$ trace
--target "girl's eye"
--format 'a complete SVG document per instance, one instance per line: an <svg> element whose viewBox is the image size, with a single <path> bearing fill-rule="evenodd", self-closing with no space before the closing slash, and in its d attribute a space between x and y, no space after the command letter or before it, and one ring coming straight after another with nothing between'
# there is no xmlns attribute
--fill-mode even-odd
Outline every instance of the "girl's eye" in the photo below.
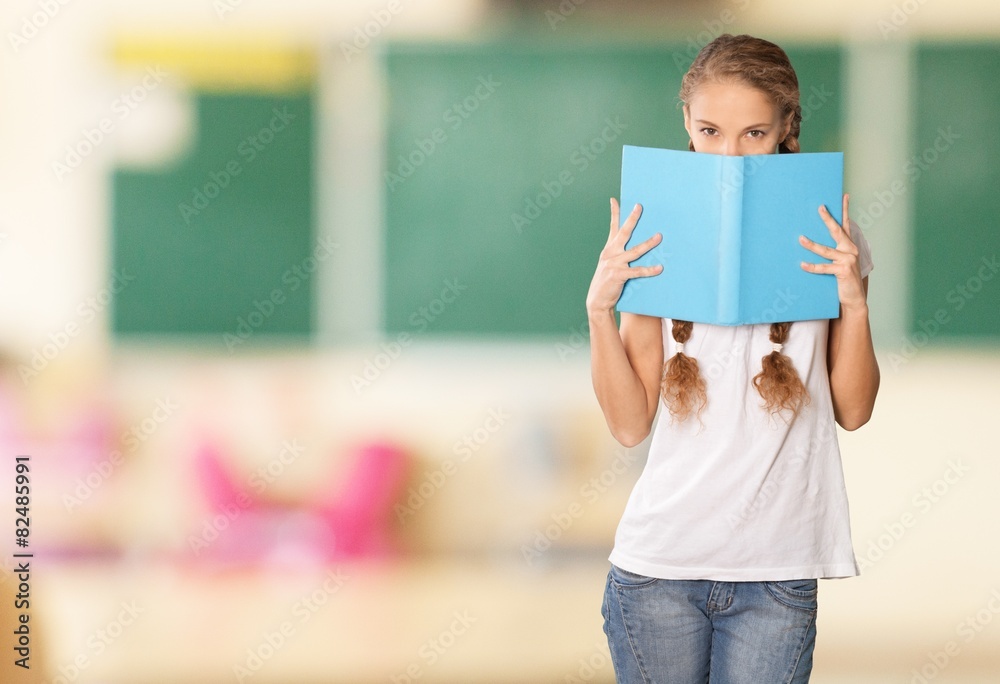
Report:
<svg viewBox="0 0 1000 684"><path fill-rule="evenodd" d="M749 132L749 133L754 139L758 139L762 137L766 134L762 131L758 129L759 130L754 130ZM758 135L752 135L754 134L760 134Z"/></svg>
<svg viewBox="0 0 1000 684"><path fill-rule="evenodd" d="M704 134L710 135L714 134L716 132L714 128L707 127L702 129L701 129Z"/></svg>

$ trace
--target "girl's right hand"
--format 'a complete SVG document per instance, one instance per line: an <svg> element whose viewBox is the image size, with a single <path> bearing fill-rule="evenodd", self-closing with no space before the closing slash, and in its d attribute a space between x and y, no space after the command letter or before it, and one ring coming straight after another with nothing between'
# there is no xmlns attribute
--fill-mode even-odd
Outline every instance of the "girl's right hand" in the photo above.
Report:
<svg viewBox="0 0 1000 684"><path fill-rule="evenodd" d="M632 278L658 275L662 270L662 264L640 267L630 267L629 263L637 259L662 241L662 236L659 232L645 241L625 251L625 247L641 214L641 205L636 205L624 224L619 229L619 207L616 199L611 197L611 218L609 239L601 252L596 271L591 283L586 302L588 312L612 311L622 294L625 281Z"/></svg>

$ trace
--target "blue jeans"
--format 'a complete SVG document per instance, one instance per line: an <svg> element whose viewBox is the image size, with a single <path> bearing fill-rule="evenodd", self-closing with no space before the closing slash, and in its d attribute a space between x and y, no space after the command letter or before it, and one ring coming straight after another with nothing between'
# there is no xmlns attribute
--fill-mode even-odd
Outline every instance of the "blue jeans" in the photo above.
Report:
<svg viewBox="0 0 1000 684"><path fill-rule="evenodd" d="M817 580L753 581L673 580L652 578L626 571L612 564L607 577L602 612L617 683L622 684L801 684L809 681L816 633Z"/></svg>

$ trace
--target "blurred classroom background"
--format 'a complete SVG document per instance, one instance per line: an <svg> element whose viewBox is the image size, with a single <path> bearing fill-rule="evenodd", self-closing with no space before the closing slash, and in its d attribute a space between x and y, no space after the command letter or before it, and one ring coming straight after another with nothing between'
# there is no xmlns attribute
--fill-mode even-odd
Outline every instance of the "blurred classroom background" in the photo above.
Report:
<svg viewBox="0 0 1000 684"><path fill-rule="evenodd" d="M11 664L17 577L12 540L2 562L2 682L125 683L614 682L599 611L614 531L648 444L623 450L610 436L592 391L584 300L618 187L622 144L686 147L676 96L681 76L700 47L723 32L756 34L784 46L799 74L803 151L844 150L852 212L873 247L870 307L883 381L872 421L857 432L839 431L861 578L822 581L814 682L1000 682L1000 577L997 420L1000 373L1000 192L1000 6L990 0L805 3L777 0L602 2L595 0L224 0L122 1L10 0L0 11L5 36L0 74L0 273L2 486L8 535L14 536L14 456L31 456L30 672Z"/></svg>

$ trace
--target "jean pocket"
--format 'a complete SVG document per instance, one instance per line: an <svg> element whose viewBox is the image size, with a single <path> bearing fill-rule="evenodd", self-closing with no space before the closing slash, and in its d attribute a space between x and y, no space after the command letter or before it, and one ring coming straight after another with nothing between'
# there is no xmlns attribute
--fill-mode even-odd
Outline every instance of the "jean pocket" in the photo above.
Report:
<svg viewBox="0 0 1000 684"><path fill-rule="evenodd" d="M813 611L817 610L818 582L814 577L809 579L797 579L763 582L770 595L782 604L795 608Z"/></svg>
<svg viewBox="0 0 1000 684"><path fill-rule="evenodd" d="M655 582L657 578L653 578L626 570L611 563L611 578L618 586L629 587L644 586Z"/></svg>

